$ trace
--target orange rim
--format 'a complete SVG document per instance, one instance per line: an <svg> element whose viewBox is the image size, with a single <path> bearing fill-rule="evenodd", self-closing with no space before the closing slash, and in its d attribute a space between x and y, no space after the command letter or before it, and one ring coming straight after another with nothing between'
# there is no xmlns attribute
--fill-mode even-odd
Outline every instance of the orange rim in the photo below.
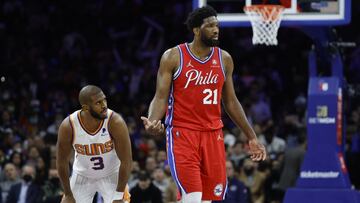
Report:
<svg viewBox="0 0 360 203"><path fill-rule="evenodd" d="M265 19L263 20L267 20L276 21L285 8L284 6L278 5L268 5L260 4L262 5L257 5L245 6L244 9L245 12L255 12L262 16ZM275 11L275 13L269 12L267 11Z"/></svg>

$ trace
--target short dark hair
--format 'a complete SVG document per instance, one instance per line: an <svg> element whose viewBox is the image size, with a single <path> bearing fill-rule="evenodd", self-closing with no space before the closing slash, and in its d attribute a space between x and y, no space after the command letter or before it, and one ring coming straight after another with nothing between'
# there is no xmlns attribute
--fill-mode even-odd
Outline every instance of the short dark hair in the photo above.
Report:
<svg viewBox="0 0 360 203"><path fill-rule="evenodd" d="M151 180L149 173L146 171L143 170L139 171L138 175L138 179L141 181Z"/></svg>
<svg viewBox="0 0 360 203"><path fill-rule="evenodd" d="M97 94L103 91L98 87L94 85L88 85L84 87L83 87L80 92L78 98L79 96L79 102L81 105L88 104L91 102L91 96Z"/></svg>
<svg viewBox="0 0 360 203"><path fill-rule="evenodd" d="M198 8L193 11L189 14L185 23L190 32L192 29L196 27L200 27L202 24L204 19L213 16L217 17L217 13L213 7L209 6L203 6L205 7Z"/></svg>

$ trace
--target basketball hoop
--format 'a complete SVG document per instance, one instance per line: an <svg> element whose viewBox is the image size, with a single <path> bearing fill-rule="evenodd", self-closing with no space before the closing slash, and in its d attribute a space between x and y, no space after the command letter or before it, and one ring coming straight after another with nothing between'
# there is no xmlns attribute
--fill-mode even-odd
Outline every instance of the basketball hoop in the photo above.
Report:
<svg viewBox="0 0 360 203"><path fill-rule="evenodd" d="M252 5L250 6L244 6L244 10L247 16L249 16L253 31L253 36L252 40L254 45L257 44L273 45L277 45L278 41L277 40L277 34L282 18L283 12L285 8L279 5Z"/></svg>

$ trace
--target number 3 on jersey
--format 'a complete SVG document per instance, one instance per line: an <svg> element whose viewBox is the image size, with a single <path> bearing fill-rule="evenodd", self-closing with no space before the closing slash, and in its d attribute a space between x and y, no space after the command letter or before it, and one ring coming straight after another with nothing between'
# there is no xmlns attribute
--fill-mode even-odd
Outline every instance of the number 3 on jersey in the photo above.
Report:
<svg viewBox="0 0 360 203"><path fill-rule="evenodd" d="M205 97L203 99L203 104L215 104L219 103L217 101L217 96L218 90L216 89L212 91L211 89L204 89L203 92L205 95Z"/></svg>
<svg viewBox="0 0 360 203"><path fill-rule="evenodd" d="M103 158L101 157L93 157L89 160L92 161L94 163L94 167L91 168L95 170L100 170L104 168Z"/></svg>

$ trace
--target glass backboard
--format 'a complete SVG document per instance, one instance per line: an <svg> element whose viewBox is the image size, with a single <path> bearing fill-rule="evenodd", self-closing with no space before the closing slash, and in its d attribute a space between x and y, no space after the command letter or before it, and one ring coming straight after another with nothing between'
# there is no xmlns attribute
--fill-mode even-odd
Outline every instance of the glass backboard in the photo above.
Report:
<svg viewBox="0 0 360 203"><path fill-rule="evenodd" d="M193 0L193 7L196 8L206 5L210 5L216 9L218 13L218 17L221 26L251 26L249 19L243 11L244 6L263 4L271 4L282 5L286 8L282 19L281 26L286 25L302 25L325 26L340 25L350 23L351 4L351 0Z"/></svg>

